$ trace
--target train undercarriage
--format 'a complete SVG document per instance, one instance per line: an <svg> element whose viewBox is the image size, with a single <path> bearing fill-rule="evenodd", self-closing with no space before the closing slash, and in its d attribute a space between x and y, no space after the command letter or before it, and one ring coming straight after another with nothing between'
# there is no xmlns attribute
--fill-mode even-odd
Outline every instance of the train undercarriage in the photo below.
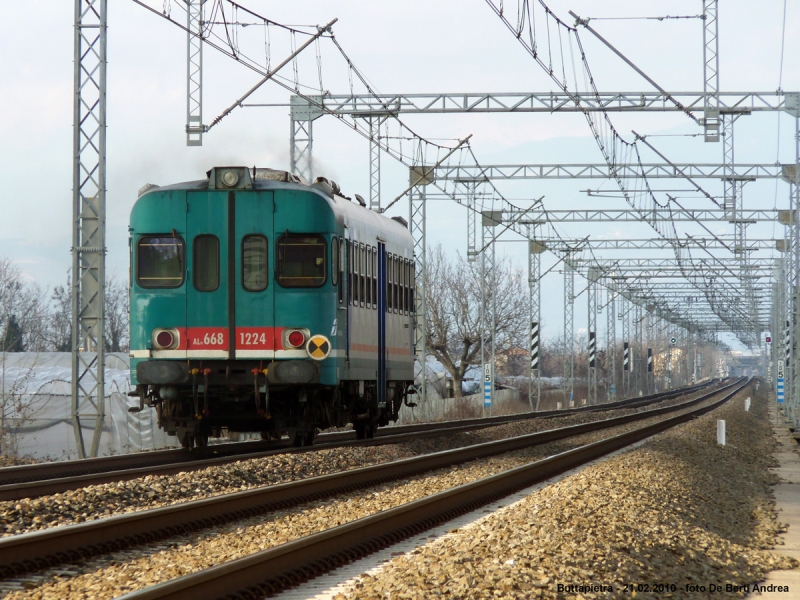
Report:
<svg viewBox="0 0 800 600"><path fill-rule="evenodd" d="M318 431L352 424L358 439L373 438L377 428L397 419L400 408L404 402L412 406L407 397L415 392L412 381L387 381L386 403L378 404L377 381L343 381L338 385L323 385L315 382L319 377L319 371L307 372L302 368L291 376L302 380L289 383L275 380L281 378L275 363L265 364L259 361L209 361L188 364L178 372L174 368L171 376L158 378L159 382L139 383L132 395L140 397L140 406L131 410L138 411L148 406L156 409L159 427L177 438L186 449L207 447L209 437L220 437L226 432L259 432L263 440L279 441L287 437L297 446L312 445ZM302 361L285 361L284 365Z"/></svg>

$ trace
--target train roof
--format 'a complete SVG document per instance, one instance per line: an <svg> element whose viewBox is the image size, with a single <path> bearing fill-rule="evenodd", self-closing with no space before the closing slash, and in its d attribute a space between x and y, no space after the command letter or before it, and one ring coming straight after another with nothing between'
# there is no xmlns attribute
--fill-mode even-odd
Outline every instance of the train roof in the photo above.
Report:
<svg viewBox="0 0 800 600"><path fill-rule="evenodd" d="M395 237L395 242L403 241L413 248L413 241L405 220L400 217L388 217L367 208L362 198L356 194L355 201L341 193L337 184L323 177L317 177L311 185L302 177L282 170L242 167L215 167L206 173L208 178L162 186L151 184L147 184L139 190L139 198L153 192L174 191L205 191L209 190L248 191L286 190L312 192L325 199L335 214L350 225L358 223L363 226L381 229Z"/></svg>

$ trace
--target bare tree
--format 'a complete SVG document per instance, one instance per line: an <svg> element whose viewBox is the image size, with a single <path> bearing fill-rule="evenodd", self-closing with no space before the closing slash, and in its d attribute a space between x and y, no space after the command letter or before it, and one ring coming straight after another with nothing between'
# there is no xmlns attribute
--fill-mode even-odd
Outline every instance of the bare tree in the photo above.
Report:
<svg viewBox="0 0 800 600"><path fill-rule="evenodd" d="M45 292L33 282L26 282L21 270L8 259L0 259L0 337L3 341L3 348L23 348L28 351L44 351L47 345L46 333L48 309L45 299Z"/></svg>
<svg viewBox="0 0 800 600"><path fill-rule="evenodd" d="M66 286L56 286L51 296L51 307L47 332L48 342L55 351L60 352L70 352L72 345L71 337L72 335L71 326L72 312L71 289L71 280L68 275Z"/></svg>
<svg viewBox="0 0 800 600"><path fill-rule="evenodd" d="M113 275L106 280L105 293L105 341L106 351L116 352L127 351L129 347L129 337L128 333L129 319L129 295L128 286L117 277Z"/></svg>
<svg viewBox="0 0 800 600"><path fill-rule="evenodd" d="M463 379L469 367L480 363L481 345L483 335L480 328L481 300L483 287L485 307L491 304L493 293L496 297L495 334L496 354L514 347L521 330L524 331L528 307L523 274L521 270L512 266L507 259L497 260L495 270L495 291L488 288L481 274L480 263L469 263L460 254L453 260L449 259L440 245L428 253L426 266L427 336L427 349L445 368L453 378L455 398L460 398ZM487 347L490 342L488 338L483 340Z"/></svg>
<svg viewBox="0 0 800 600"><path fill-rule="evenodd" d="M48 307L45 301L45 294L35 283L27 282L21 270L8 259L0 258L0 454L14 454L14 440L9 428L9 421L18 422L26 417L27 408L22 401L23 394L29 385L32 374L32 367L14 367L8 370L7 365L11 356L10 352L39 352L47 347L46 332ZM34 364L39 355L34 355Z"/></svg>

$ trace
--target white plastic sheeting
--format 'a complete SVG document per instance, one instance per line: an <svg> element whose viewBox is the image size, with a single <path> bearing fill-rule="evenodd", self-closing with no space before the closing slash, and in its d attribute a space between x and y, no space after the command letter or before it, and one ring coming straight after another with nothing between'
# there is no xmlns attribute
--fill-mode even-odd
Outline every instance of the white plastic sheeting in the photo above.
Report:
<svg viewBox="0 0 800 600"><path fill-rule="evenodd" d="M71 355L67 353L0 353L0 429L3 453L10 456L27 457L38 459L63 460L78 458L71 416ZM128 413L128 406L138 406L138 399L127 396L131 388L128 355L124 353L107 353L106 358L105 383L105 416L99 451L100 456L172 447L177 444L176 438L168 436L157 427L157 418L154 409L147 407L140 413ZM85 420L83 434L87 450L92 440L94 423Z"/></svg>

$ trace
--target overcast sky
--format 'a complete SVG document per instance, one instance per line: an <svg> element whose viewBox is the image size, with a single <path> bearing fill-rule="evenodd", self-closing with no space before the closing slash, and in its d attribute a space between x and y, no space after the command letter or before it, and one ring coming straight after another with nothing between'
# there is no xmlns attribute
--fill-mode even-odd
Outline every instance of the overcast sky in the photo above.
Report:
<svg viewBox="0 0 800 600"><path fill-rule="evenodd" d="M110 0L108 22L108 151L107 234L108 270L127 278L127 222L139 188L146 183L166 184L201 178L214 165L238 164L289 168L289 123L287 107L239 108L206 135L202 148L185 147L186 35L179 28L128 0ZM2 167L0 257L9 257L34 281L49 288L64 282L70 263L73 58L73 3L67 0L7 1L0 27L0 163ZM338 16L334 34L353 62L381 93L442 92L544 92L556 89L551 79L529 56L483 0L410 0L400 3L351 0L347 2L239 0L241 4L277 22L295 25L323 24ZM417 133L446 145L473 133L471 143L481 163L603 162L584 118L578 114L509 114L503 115L416 115L403 118ZM782 83L779 78L784 1L755 2L726 0L720 3L720 84L723 91L800 90L800 6L794 1L787 5ZM673 91L702 91L702 25L699 19L623 20L592 21L592 25L663 87ZM366 141L329 116L314 122L316 173L336 179L346 193L368 195L368 150ZM793 118L776 113L762 113L744 117L737 124L736 162L794 162ZM702 1L554 0L547 4L570 24L569 9L584 17L696 16L702 11ZM204 54L204 119L206 124L254 84L259 76L209 47ZM581 189L609 187L607 182L585 181L498 185L506 196L522 201L545 195L545 208L625 206L614 199L588 199ZM599 91L653 91L652 87L584 30L581 39ZM299 82L324 89L338 95L350 91L350 75L340 54L327 39L321 43L321 69L312 50L298 65ZM617 129L627 137L632 129L647 135L697 134L701 129L681 113L611 115ZM466 214L452 203L435 202L429 210L430 241L463 253L466 248ZM276 64L289 52L289 38L277 28L235 27L241 52ZM701 137L667 137L650 139L675 162L721 162L722 144L704 144ZM556 271L543 281L543 335L559 335L563 316L562 279ZM788 207L788 185L766 181L745 186L745 207ZM562 227L571 238L588 235L653 237L648 226L617 228L605 225ZM384 154L382 197L390 200L405 188L407 169ZM252 97L253 102L286 104L290 92L269 83ZM525 265L524 247L508 235L499 247L521 266ZM185 22L180 0L146 0L156 10L170 9L174 20ZM768 224L751 227L750 237L779 237L783 233ZM585 294L576 307L576 327L585 327ZM721 182L702 182L712 194L721 194ZM407 216L407 203L400 202L393 213ZM240 12L239 22L255 21ZM724 222L715 231L731 232ZM545 269L554 261L546 256Z"/></svg>

